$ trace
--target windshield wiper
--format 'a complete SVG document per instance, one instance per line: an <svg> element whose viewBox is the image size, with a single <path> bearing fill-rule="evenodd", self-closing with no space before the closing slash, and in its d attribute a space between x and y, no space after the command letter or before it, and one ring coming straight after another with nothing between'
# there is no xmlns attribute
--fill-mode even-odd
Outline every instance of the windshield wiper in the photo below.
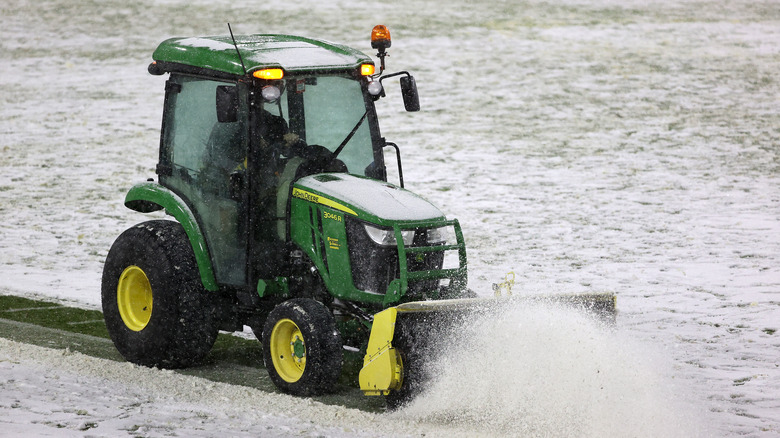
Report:
<svg viewBox="0 0 780 438"><path fill-rule="evenodd" d="M339 155L346 145L352 138L356 132L360 127L365 119L367 115L367 110L361 117L360 119L354 127L333 153L332 157L327 164L329 164Z"/></svg>

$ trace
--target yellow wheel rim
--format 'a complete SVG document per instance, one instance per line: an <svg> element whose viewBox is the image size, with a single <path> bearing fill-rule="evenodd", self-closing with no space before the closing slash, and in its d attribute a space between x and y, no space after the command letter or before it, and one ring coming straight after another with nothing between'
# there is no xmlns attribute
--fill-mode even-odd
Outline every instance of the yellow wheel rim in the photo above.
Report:
<svg viewBox="0 0 780 438"><path fill-rule="evenodd" d="M306 365L306 349L303 336L297 325L291 319L281 319L275 325L270 336L270 351L274 368L279 376L285 381L291 383L297 382L302 376Z"/></svg>
<svg viewBox="0 0 780 438"><path fill-rule="evenodd" d="M118 309L122 320L129 329L135 331L141 331L146 327L150 320L152 312L152 304L153 298L152 289L148 279L144 271L137 266L132 265L126 268L120 276L117 289L117 297Z"/></svg>

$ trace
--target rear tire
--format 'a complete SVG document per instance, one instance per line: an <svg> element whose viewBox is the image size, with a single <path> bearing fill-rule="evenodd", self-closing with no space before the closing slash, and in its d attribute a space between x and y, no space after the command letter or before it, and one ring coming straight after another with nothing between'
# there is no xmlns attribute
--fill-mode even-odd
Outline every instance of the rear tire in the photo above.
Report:
<svg viewBox="0 0 780 438"><path fill-rule="evenodd" d="M200 361L208 354L217 336L214 306L202 285L195 257L186 234L179 223L165 220L143 222L127 230L118 237L109 251L104 267L102 282L102 303L104 316L109 335L122 356L130 362L150 367L173 368L187 367Z"/></svg>
<svg viewBox="0 0 780 438"><path fill-rule="evenodd" d="M286 301L275 307L270 313L264 325L262 336L264 361L272 382L283 392L300 396L307 396L331 392L341 374L342 360L342 340L331 312L321 303L309 298L298 298Z"/></svg>

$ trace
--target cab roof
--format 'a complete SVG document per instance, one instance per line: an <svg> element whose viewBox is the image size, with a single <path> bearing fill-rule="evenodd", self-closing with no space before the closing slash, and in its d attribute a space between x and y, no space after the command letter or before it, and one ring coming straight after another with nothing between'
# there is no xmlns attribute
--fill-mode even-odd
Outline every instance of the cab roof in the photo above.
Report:
<svg viewBox="0 0 780 438"><path fill-rule="evenodd" d="M372 60L362 52L343 45L303 37L284 35L254 34L256 35L236 35L235 40L248 74L260 69L281 68L289 73L319 70L350 70L359 68L361 64L373 64ZM155 62L163 64L162 68L166 71L175 70L174 66L178 65L211 70L230 75L244 76L244 71L232 40L230 36L212 36L210 37L195 37L171 38L161 43L154 52L152 56Z"/></svg>

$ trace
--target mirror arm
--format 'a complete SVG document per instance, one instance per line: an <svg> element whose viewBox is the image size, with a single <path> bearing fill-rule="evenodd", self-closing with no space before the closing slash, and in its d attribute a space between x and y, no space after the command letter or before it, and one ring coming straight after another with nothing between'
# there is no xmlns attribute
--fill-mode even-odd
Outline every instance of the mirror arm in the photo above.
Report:
<svg viewBox="0 0 780 438"><path fill-rule="evenodd" d="M385 75L379 78L379 81L381 84L382 80L383 80L388 78L402 75L406 75L407 77L411 77L411 74L407 71L402 71L394 73L386 75Z"/></svg>

